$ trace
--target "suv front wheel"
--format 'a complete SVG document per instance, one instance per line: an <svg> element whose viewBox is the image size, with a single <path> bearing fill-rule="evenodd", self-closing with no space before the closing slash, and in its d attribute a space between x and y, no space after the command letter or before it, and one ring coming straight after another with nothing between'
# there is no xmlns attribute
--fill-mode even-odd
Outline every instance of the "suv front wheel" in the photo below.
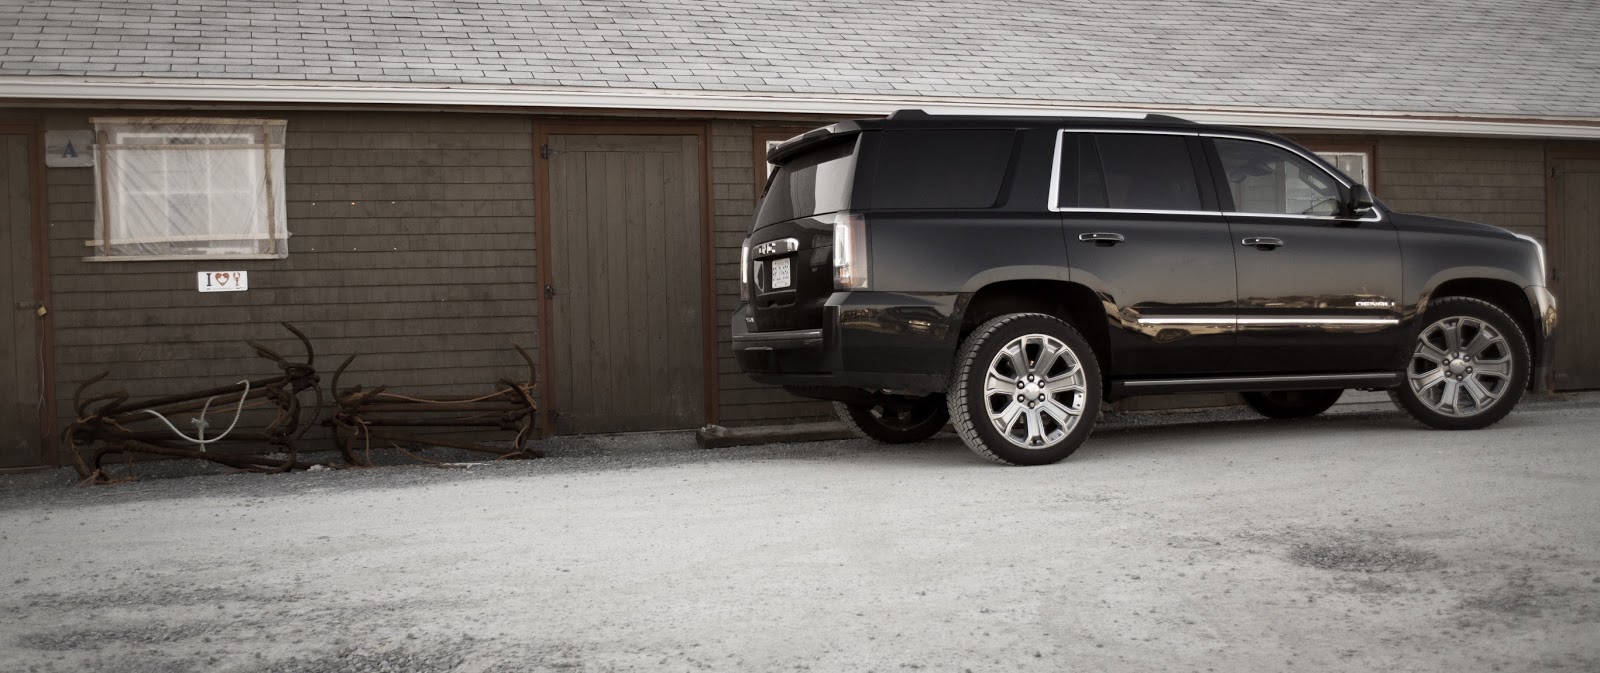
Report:
<svg viewBox="0 0 1600 673"><path fill-rule="evenodd" d="M947 396L953 427L970 449L989 460L1008 465L1041 465L1060 461L1075 451L1087 438L1098 415L1102 394L1100 371L1094 353L1080 333L1068 323L1047 314L1022 313L999 316L979 326L966 339L957 355L954 377Z"/></svg>
<svg viewBox="0 0 1600 673"><path fill-rule="evenodd" d="M1507 415L1520 399L1529 381L1531 359L1525 334L1504 311L1485 301L1464 297L1447 297L1434 302L1418 321L1423 325L1404 359L1401 384L1389 393L1399 406L1421 423L1438 429L1474 429L1489 426Z"/></svg>

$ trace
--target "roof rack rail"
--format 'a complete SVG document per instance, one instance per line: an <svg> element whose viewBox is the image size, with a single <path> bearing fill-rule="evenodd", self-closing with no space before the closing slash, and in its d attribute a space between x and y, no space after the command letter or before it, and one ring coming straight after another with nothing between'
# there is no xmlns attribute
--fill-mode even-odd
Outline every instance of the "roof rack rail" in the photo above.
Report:
<svg viewBox="0 0 1600 673"><path fill-rule="evenodd" d="M975 116L1030 117L1091 118L1141 120L1177 124L1195 124L1196 122L1170 115L1136 112L1061 110L1039 109L992 109L936 108L932 110L918 109L902 109L892 112L887 118L891 120L926 119L938 116Z"/></svg>

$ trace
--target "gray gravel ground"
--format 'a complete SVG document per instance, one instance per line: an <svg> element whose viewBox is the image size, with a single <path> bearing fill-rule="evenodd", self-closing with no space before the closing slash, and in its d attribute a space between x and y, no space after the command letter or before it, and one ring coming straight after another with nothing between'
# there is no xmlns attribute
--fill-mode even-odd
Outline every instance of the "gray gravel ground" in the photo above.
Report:
<svg viewBox="0 0 1600 673"><path fill-rule="evenodd" d="M948 434L908 448L849 441L696 452L682 436L573 440L551 444L552 458L455 469L411 468L155 479L111 487L76 487L64 471L0 478L0 671L770 671L973 671L1600 670L1600 397L1528 403L1492 430L1458 433L1428 431L1379 406L1294 423L1247 420L1237 411L1114 417L1068 462L1041 468L1001 468L979 460Z"/></svg>

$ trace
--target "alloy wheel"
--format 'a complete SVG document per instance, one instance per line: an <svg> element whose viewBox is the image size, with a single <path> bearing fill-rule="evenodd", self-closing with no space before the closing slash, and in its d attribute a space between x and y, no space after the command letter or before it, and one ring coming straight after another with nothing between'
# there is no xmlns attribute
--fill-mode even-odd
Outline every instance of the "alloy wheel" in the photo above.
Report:
<svg viewBox="0 0 1600 673"><path fill-rule="evenodd" d="M1081 421L1086 400L1085 375L1077 356L1063 341L1045 334L1029 334L1010 340L993 358L987 370L984 388L985 409L995 429L1012 444L1029 449L1044 449L1060 444Z"/></svg>
<svg viewBox="0 0 1600 673"><path fill-rule="evenodd" d="M1491 407L1506 394L1511 385L1513 365L1510 346L1504 335L1484 320L1467 316L1454 316L1439 320L1421 331L1407 369L1408 383L1419 401L1440 414L1458 417L1474 416Z"/></svg>

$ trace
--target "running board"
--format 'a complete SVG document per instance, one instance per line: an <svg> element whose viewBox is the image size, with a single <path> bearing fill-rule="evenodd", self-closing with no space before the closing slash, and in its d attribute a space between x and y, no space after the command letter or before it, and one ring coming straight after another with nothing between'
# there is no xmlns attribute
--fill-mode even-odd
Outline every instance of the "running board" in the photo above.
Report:
<svg viewBox="0 0 1600 673"><path fill-rule="evenodd" d="M1330 389L1339 388L1390 388L1400 384L1400 374L1395 371L1366 373L1299 375L1270 375L1114 380L1110 383L1109 400L1142 395L1186 393Z"/></svg>

